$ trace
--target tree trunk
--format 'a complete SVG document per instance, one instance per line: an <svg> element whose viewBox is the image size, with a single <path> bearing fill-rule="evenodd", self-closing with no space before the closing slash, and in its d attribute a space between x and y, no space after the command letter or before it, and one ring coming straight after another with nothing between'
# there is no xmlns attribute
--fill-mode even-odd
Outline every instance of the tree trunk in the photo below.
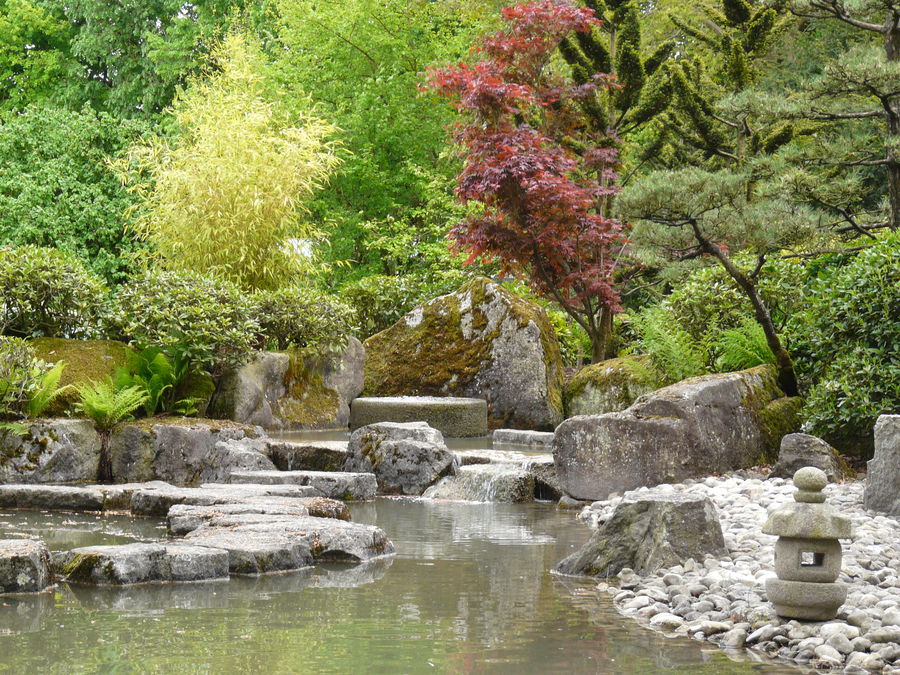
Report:
<svg viewBox="0 0 900 675"><path fill-rule="evenodd" d="M99 456L97 482L102 483L109 483L113 481L111 459L109 453L109 444L111 432L107 430L98 430L100 441L100 454Z"/></svg>
<svg viewBox="0 0 900 675"><path fill-rule="evenodd" d="M885 104L888 115L887 125L888 139L888 147L886 168L888 181L888 191L890 207L890 226L892 230L900 230L900 159L895 149L894 141L900 137L900 95L893 95ZM891 12L884 27L885 39L885 50L887 62L895 62L900 60L900 18Z"/></svg>
<svg viewBox="0 0 900 675"><path fill-rule="evenodd" d="M606 307L600 309L599 320L593 324L592 329L589 333L592 351L591 358L591 363L598 363L614 356L611 352L611 339L613 331L613 313Z"/></svg>

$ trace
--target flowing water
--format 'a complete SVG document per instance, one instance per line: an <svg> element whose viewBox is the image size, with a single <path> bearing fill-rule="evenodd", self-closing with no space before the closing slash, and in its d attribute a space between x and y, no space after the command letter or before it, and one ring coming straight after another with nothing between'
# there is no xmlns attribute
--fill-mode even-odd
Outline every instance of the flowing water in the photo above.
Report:
<svg viewBox="0 0 900 675"><path fill-rule="evenodd" d="M799 671L778 664L733 661L716 647L684 638L665 638L617 615L607 594L597 591L591 583L552 577L547 570L584 542L590 532L569 513L548 504L505 505L380 498L374 502L352 505L354 520L380 525L396 543L396 557L360 566L335 566L308 571L210 583L153 585L106 589L62 585L52 594L0 597L0 672L31 673L520 673L664 673L705 674L795 673ZM0 512L0 537L39 536L53 549L163 537L160 522L111 516ZM733 658L748 659L743 651Z"/></svg>

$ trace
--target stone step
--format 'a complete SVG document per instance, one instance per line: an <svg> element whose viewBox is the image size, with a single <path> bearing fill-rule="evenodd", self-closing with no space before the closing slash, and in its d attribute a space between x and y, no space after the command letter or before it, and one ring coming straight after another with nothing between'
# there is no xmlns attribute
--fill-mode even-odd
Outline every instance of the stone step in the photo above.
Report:
<svg viewBox="0 0 900 675"><path fill-rule="evenodd" d="M520 445L539 448L550 449L552 445L555 433L551 432L540 432L527 430L509 429L495 429L492 435L492 441L494 445Z"/></svg>
<svg viewBox="0 0 900 675"><path fill-rule="evenodd" d="M71 511L100 511L104 510L105 497L103 492L95 488L66 486L6 484L0 486L0 508Z"/></svg>
<svg viewBox="0 0 900 675"><path fill-rule="evenodd" d="M178 504L188 504L204 506L223 504L239 503L247 499L259 497L291 497L296 498L318 496L318 492L312 487L296 485L220 484L209 484L196 488L184 488L163 484L155 487L134 490L131 500L131 510L134 515L140 515L165 517L172 506Z"/></svg>
<svg viewBox="0 0 900 675"><path fill-rule="evenodd" d="M77 548L54 556L54 566L58 575L70 582L94 585L123 585L153 582L194 581L228 578L229 556L226 550L181 544L134 543L115 546L97 546Z"/></svg>
<svg viewBox="0 0 900 675"><path fill-rule="evenodd" d="M280 441L272 439L267 442L269 456L276 468L283 471L341 471L347 456L348 441Z"/></svg>
<svg viewBox="0 0 900 675"><path fill-rule="evenodd" d="M167 517L167 526L171 535L182 536L207 524L219 524L218 518L233 516L250 515L293 517L310 516L350 520L350 511L343 502L321 497L291 498L277 497L259 497L246 499L239 503L235 503L205 506L201 505L176 504L170 508Z"/></svg>
<svg viewBox="0 0 900 675"><path fill-rule="evenodd" d="M288 485L307 486L315 489L317 494L321 496L336 499L361 501L374 499L378 487L375 474L365 473L308 471L235 471L230 474L231 484L241 484L252 483L270 485Z"/></svg>

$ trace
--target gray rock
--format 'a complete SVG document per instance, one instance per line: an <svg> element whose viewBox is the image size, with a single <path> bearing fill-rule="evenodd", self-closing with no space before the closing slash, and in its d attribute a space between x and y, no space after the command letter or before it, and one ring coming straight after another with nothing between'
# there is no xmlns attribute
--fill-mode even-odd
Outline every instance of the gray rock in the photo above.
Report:
<svg viewBox="0 0 900 675"><path fill-rule="evenodd" d="M843 664L844 658L842 654L832 646L825 644L815 647L813 650L817 658L821 661L836 665Z"/></svg>
<svg viewBox="0 0 900 675"><path fill-rule="evenodd" d="M315 441L301 442L279 441L268 439L268 454L276 468L282 471L341 471L346 460L348 441Z"/></svg>
<svg viewBox="0 0 900 675"><path fill-rule="evenodd" d="M542 430L552 430L562 418L562 394L564 371L555 334L544 310L487 279L481 278L470 282L454 293L437 298L416 308L390 328L368 339L365 344L367 352L365 396L456 396L481 398L487 401L490 426Z"/></svg>
<svg viewBox="0 0 900 675"><path fill-rule="evenodd" d="M900 627L896 626L883 626L885 627L876 628L871 630L864 635L864 637L873 643L896 643L900 644Z"/></svg>
<svg viewBox="0 0 900 675"><path fill-rule="evenodd" d="M885 512L892 515L900 515L900 415L881 415L876 422L874 430L875 447L873 459L869 461L864 499L865 509Z"/></svg>
<svg viewBox="0 0 900 675"><path fill-rule="evenodd" d="M792 433L784 436L781 441L778 459L772 470L770 477L790 478L799 469L809 466L817 468L825 472L829 482L837 482L844 478L846 464L840 458L836 450L822 439L811 435L800 433Z"/></svg>
<svg viewBox="0 0 900 675"><path fill-rule="evenodd" d="M26 432L22 435L8 431L0 431L0 483L59 483L92 481L97 479L100 454L100 438L91 421L72 419L51 419L26 422Z"/></svg>
<svg viewBox="0 0 900 675"><path fill-rule="evenodd" d="M647 355L630 355L625 357L610 359L586 366L577 372L566 386L565 404L567 418L582 415L596 415L622 411L630 406L641 396L660 388Z"/></svg>
<svg viewBox="0 0 900 675"><path fill-rule="evenodd" d="M166 580L166 547L161 544L135 543L117 546L97 546L78 548L64 552L54 559L54 566L58 574L69 582L96 585L116 585L142 583Z"/></svg>
<svg viewBox="0 0 900 675"><path fill-rule="evenodd" d="M740 628L734 628L722 634L722 636L720 644L727 649L738 649L743 648L748 635L747 630Z"/></svg>
<svg viewBox="0 0 900 675"><path fill-rule="evenodd" d="M224 550L206 547L193 546L180 543L165 544L165 551L167 570L166 581L182 582L208 580L225 578L229 577L229 557L228 552Z"/></svg>
<svg viewBox="0 0 900 675"><path fill-rule="evenodd" d="M642 486L670 482L751 466L767 450L758 417L763 407L781 394L777 388L772 368L763 366L746 371L698 377L675 384L643 397L624 412L575 417L564 421L556 430L553 451L560 483L567 494L579 499L602 500L610 494Z"/></svg>
<svg viewBox="0 0 900 675"><path fill-rule="evenodd" d="M63 486L37 485L0 485L0 508L10 508L40 510L79 511L103 511L105 499L103 493L99 490L90 488Z"/></svg>
<svg viewBox="0 0 900 675"><path fill-rule="evenodd" d="M251 498L239 503L211 505L206 506L185 504L175 504L169 510L166 517L168 532L175 536L182 536L205 525L216 517L251 514L296 517L302 517L310 515L309 510L299 499L278 497Z"/></svg>
<svg viewBox="0 0 900 675"><path fill-rule="evenodd" d="M134 515L156 516L161 517L165 516L171 507L177 504L183 504L205 506L239 503L245 500L260 497L315 497L315 488L292 485L213 485L196 488L184 488L167 485L135 490L131 500L131 510Z"/></svg>
<svg viewBox="0 0 900 675"><path fill-rule="evenodd" d="M50 567L50 553L44 542L27 539L0 540L0 594L35 593L43 591L52 584L52 575Z"/></svg>
<svg viewBox="0 0 900 675"><path fill-rule="evenodd" d="M495 446L502 445L520 445L538 448L551 448L554 436L554 432L543 432L513 429L495 429L492 434L492 442Z"/></svg>
<svg viewBox="0 0 900 675"><path fill-rule="evenodd" d="M456 458L447 448L440 432L421 422L417 423L382 423L370 425L357 430L351 436L344 471L360 473L375 473L380 492L391 494L421 495L427 487L447 475L455 474L457 466Z"/></svg>
<svg viewBox="0 0 900 675"><path fill-rule="evenodd" d="M342 500L359 501L374 499L377 488L377 482L374 473L364 473L310 471L237 471L231 473L230 482L236 484L244 483L274 485L279 484L309 486L315 489L319 496Z"/></svg>
<svg viewBox="0 0 900 675"><path fill-rule="evenodd" d="M477 398L426 396L393 396L391 397L364 397L355 399L351 405L350 428L354 430L369 425L382 422L424 422L449 437L466 437L483 436L488 433L487 404L485 400Z"/></svg>
<svg viewBox="0 0 900 675"><path fill-rule="evenodd" d="M273 403L288 394L285 380L291 365L291 357L288 353L268 352L260 352L253 359L235 371L227 373L222 377L210 402L209 413L212 417L231 420L241 424L257 425L268 429L279 427L272 409Z"/></svg>
<svg viewBox="0 0 900 675"><path fill-rule="evenodd" d="M702 559L707 555L720 556L726 553L722 531L715 508L708 498L687 494L651 493L626 493L610 519L594 534L581 550L565 559L555 567L556 572L569 575L600 576L613 575L627 567L641 574L649 574L660 568L680 564L689 558Z"/></svg>
<svg viewBox="0 0 900 675"><path fill-rule="evenodd" d="M114 482L139 482L160 480L179 485L194 485L208 481L224 481L231 471L247 467L275 468L273 464L260 452L265 446L256 444L230 444L226 441L258 438L262 433L260 429L224 421L205 420L196 418L176 418L157 423L144 421L120 425L113 430L108 444Z"/></svg>
<svg viewBox="0 0 900 675"><path fill-rule="evenodd" d="M446 477L424 492L423 497L435 499L486 502L503 502L512 503L533 501L535 490L535 476L523 468L514 464L477 464L460 467L455 475Z"/></svg>

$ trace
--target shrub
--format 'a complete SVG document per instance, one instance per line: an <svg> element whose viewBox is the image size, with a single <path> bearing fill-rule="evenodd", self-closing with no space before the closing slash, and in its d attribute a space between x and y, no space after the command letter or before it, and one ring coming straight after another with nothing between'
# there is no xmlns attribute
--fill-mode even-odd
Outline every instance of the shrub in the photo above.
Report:
<svg viewBox="0 0 900 675"><path fill-rule="evenodd" d="M29 344L21 338L0 337L0 419L6 420L19 419L25 416L25 410L28 402L39 386L42 370Z"/></svg>
<svg viewBox="0 0 900 675"><path fill-rule="evenodd" d="M233 283L189 272L152 271L120 288L114 299L111 323L120 338L131 342L140 349L155 346L174 357L184 358L195 367L203 368L216 377L246 361L252 352L255 337L259 332L259 324L252 318L250 303Z"/></svg>
<svg viewBox="0 0 900 675"><path fill-rule="evenodd" d="M803 383L809 390L803 413L807 430L836 439L869 436L879 414L900 411L900 270L900 236L895 234L859 253L845 264L836 268L824 266L820 269L819 276L802 298L804 310L793 318L789 327L793 352Z"/></svg>
<svg viewBox="0 0 900 675"><path fill-rule="evenodd" d="M0 247L0 330L3 334L24 337L68 337L81 339L95 337L99 332L107 290L100 278L91 273L74 256L56 249L32 246Z"/></svg>
<svg viewBox="0 0 900 675"><path fill-rule="evenodd" d="M259 291L251 298L252 312L260 328L260 343L269 348L281 350L292 348L316 348L321 351L341 350L346 344L346 339L355 329L356 320L354 308L338 299L316 289L293 287L272 291Z"/></svg>

